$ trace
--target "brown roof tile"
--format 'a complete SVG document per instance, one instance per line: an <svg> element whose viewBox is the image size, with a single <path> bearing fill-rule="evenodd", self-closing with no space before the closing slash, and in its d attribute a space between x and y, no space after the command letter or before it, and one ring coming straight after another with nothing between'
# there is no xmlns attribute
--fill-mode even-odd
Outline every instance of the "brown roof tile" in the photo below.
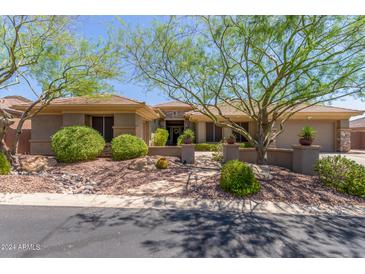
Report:
<svg viewBox="0 0 365 274"><path fill-rule="evenodd" d="M319 105L315 105L300 110L300 111L297 112L304 113L353 113L355 114L360 113L363 111L356 110L337 107L331 106ZM242 112L233 107L229 105L222 105L221 104L220 109L224 115L242 115ZM196 111L191 111L186 114L197 115L203 115ZM214 108L212 108L212 112L218 115L218 111ZM300 108L305 106L300 106L302 107L297 107Z"/></svg>
<svg viewBox="0 0 365 274"><path fill-rule="evenodd" d="M180 107L193 108L189 105L178 101L168 101L170 102L166 102L155 105L154 107L160 108L169 107L169 108L174 107Z"/></svg>

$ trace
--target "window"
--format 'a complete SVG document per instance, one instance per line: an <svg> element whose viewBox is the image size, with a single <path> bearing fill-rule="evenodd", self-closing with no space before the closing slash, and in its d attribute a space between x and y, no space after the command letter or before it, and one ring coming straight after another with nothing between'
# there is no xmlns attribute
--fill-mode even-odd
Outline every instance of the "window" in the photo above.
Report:
<svg viewBox="0 0 365 274"><path fill-rule="evenodd" d="M242 135L236 132L233 132L233 134L236 138L236 142L247 142L247 139ZM247 122L240 122L236 124L240 125L242 127L247 131L249 130L249 123Z"/></svg>
<svg viewBox="0 0 365 274"><path fill-rule="evenodd" d="M92 128L96 129L104 138L106 142L111 142L111 141L113 137L113 133L114 117L106 117L103 116L99 117L92 117Z"/></svg>
<svg viewBox="0 0 365 274"><path fill-rule="evenodd" d="M206 142L220 142L222 139L222 128L217 126L213 123L206 123Z"/></svg>

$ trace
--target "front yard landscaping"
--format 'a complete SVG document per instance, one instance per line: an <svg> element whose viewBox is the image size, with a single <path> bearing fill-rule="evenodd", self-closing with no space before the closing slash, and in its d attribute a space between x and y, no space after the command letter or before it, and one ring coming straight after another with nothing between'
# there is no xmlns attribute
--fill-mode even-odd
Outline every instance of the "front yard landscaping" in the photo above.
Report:
<svg viewBox="0 0 365 274"><path fill-rule="evenodd" d="M169 162L167 169L157 169L155 164L160 157L156 156L148 156L122 161L114 161L109 158L101 158L91 161L72 163L59 163L52 157L30 156L22 156L22 162L27 163L36 172L12 172L12 174L0 177L0 192L11 193L33 193L37 192L97 194L166 196L181 197L220 199L229 200L242 199L223 191L220 186L220 164L212 159L212 152L196 152L196 163L192 165L183 165L177 157L165 157ZM272 179L258 179L261 185L260 191L243 199L249 199L257 201L263 201L286 202L291 204L326 205L344 205L342 206L365 204L365 199L338 192L333 188L327 186L320 182L317 176L311 176L294 173L284 168L269 166ZM37 169L35 163L42 167Z"/></svg>

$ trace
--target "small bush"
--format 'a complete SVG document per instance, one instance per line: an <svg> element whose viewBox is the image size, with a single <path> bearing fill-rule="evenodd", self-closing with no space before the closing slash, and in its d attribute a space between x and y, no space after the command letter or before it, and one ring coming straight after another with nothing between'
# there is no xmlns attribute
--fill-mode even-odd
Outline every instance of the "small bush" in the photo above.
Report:
<svg viewBox="0 0 365 274"><path fill-rule="evenodd" d="M117 161L131 159L136 158L147 155L148 151L148 148L144 141L141 139L139 137L127 134L123 134L112 139L111 147L112 159Z"/></svg>
<svg viewBox="0 0 365 274"><path fill-rule="evenodd" d="M169 165L168 159L164 158L159 158L156 163L156 165L155 163L156 168L161 169L167 169L168 167L168 163Z"/></svg>
<svg viewBox="0 0 365 274"><path fill-rule="evenodd" d="M319 160L316 165L315 169L318 173L320 180L326 185L335 188L337 191L365 198L365 167L355 162L344 157L338 156L329 156Z"/></svg>
<svg viewBox="0 0 365 274"><path fill-rule="evenodd" d="M11 170L11 166L10 163L4 153L0 152L0 175L7 175L9 174Z"/></svg>
<svg viewBox="0 0 365 274"><path fill-rule="evenodd" d="M196 144L195 149L195 151L209 151L213 152L217 151L218 147L218 144L208 143L198 143L200 144Z"/></svg>
<svg viewBox="0 0 365 274"><path fill-rule="evenodd" d="M154 133L152 142L154 146L165 146L168 140L169 134L167 130L162 128L158 128Z"/></svg>
<svg viewBox="0 0 365 274"><path fill-rule="evenodd" d="M227 192L231 193L237 196L245 196L256 193L260 190L260 184L255 177L253 171L249 166L244 163L237 160L231 160L226 163L222 168L221 173L220 185L223 190Z"/></svg>
<svg viewBox="0 0 365 274"><path fill-rule="evenodd" d="M100 155L104 148L105 142L102 136L97 131L92 128L84 126L70 126L62 129L57 132L52 136L51 145L53 151L57 160L61 162L73 162L89 160L94 160Z"/></svg>
<svg viewBox="0 0 365 274"><path fill-rule="evenodd" d="M242 148L252 148L253 147L250 143L246 142L242 143L239 143L239 147Z"/></svg>
<svg viewBox="0 0 365 274"><path fill-rule="evenodd" d="M190 139L191 141L191 143L193 143L195 139L195 134L193 130L189 129L185 129L182 135L179 136L177 140L177 145L180 145L185 143L185 140Z"/></svg>

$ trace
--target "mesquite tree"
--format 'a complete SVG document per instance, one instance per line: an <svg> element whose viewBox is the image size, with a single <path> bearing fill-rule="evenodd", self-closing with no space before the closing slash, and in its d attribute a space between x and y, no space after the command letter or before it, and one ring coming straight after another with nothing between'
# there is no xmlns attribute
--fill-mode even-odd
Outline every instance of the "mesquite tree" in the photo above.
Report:
<svg viewBox="0 0 365 274"><path fill-rule="evenodd" d="M25 71L28 67L37 63L40 57L46 49L45 47L54 36L63 31L69 20L67 17L53 16L0 16L0 90L19 83L19 78ZM6 130L13 123L11 114L7 113L0 105L0 150L8 154L8 150L5 147L3 142Z"/></svg>
<svg viewBox="0 0 365 274"><path fill-rule="evenodd" d="M28 84L29 89L32 91L36 99L25 109L20 118L13 143L11 153L16 155L17 151L17 146L23 125L26 120L30 119L36 115L57 98L73 96L92 96L111 91L112 87L107 80L117 80L121 73L121 67L118 58L118 51L109 40L101 42L93 43L84 39L77 38L71 33L64 32L53 39L48 48L39 58L36 64L29 66L28 71L21 76L21 80Z"/></svg>
<svg viewBox="0 0 365 274"><path fill-rule="evenodd" d="M245 136L250 143L255 146L258 154L257 160L261 165L267 162L267 148L282 131L285 123L293 114L307 107L350 95L363 96L365 84L365 16L196 16L194 17L172 17L166 22L156 22L151 28L142 28L137 31L120 31L124 33L121 43L124 49L124 57L135 70L137 79L145 81L149 86L161 88L172 98L190 105L197 111L207 116L218 125L228 127ZM257 126L257 132L251 134L222 110L227 107L248 116Z"/></svg>

